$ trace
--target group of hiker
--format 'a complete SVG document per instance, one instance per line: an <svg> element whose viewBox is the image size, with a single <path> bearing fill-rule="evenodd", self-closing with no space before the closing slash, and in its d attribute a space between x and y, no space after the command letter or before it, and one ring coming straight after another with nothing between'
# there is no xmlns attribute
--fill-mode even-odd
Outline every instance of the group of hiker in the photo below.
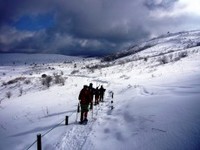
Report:
<svg viewBox="0 0 200 150"><path fill-rule="evenodd" d="M104 100L104 94L106 90L106 89L103 88L103 86L102 84L100 88L98 87L94 88L92 83L90 83L88 87L88 85L84 85L82 90L81 90L78 98L80 102L81 111L80 122L78 123L82 124L83 124L83 123L88 121L87 117L89 109L91 110L93 109L93 105L97 105L100 103L98 102L103 102Z"/></svg>

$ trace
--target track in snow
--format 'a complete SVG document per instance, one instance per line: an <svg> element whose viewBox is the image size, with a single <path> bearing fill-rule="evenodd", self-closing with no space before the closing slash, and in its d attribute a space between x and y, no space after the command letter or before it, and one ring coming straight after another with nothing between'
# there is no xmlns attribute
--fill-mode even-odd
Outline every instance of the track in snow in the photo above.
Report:
<svg viewBox="0 0 200 150"><path fill-rule="evenodd" d="M83 149L84 145L86 142L87 141L87 149L93 149L93 145L89 140L88 142L87 139L93 128L93 126L96 121L98 116L105 107L106 110L109 104L108 103L109 101L107 100L103 103L98 104L100 105L94 106L93 119L92 117L92 113L93 112L89 111L88 116L88 121L87 125L81 125L77 123L76 122L69 125L66 132L61 140L61 142L57 144L56 149L59 150L79 150Z"/></svg>

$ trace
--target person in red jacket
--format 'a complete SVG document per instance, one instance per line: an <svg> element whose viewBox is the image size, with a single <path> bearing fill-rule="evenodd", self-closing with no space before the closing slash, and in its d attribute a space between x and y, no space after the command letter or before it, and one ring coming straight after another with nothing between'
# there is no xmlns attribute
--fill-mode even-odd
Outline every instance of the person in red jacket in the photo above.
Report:
<svg viewBox="0 0 200 150"><path fill-rule="evenodd" d="M78 98L80 102L81 108L81 113L80 122L78 123L82 124L84 121L88 121L87 116L89 109L89 105L91 102L90 94L89 89L87 85L84 85L83 89L81 90Z"/></svg>

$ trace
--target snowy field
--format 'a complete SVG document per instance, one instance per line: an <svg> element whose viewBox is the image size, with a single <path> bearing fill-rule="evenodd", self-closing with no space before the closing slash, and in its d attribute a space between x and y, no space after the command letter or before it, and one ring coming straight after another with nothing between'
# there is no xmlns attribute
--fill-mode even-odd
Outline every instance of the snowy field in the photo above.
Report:
<svg viewBox="0 0 200 150"><path fill-rule="evenodd" d="M107 67L98 67L94 70L94 66L101 65L101 60L94 58L86 59L82 58L57 55L52 55L0 54L0 150L35 150L37 146L35 142L37 134L42 134L42 146L44 150L136 150L198 150L200 146L200 48L198 44L200 31L191 32L169 35L148 41L148 44L153 45L136 54L107 63ZM101 103L89 112L89 120L87 125L80 125L76 123L77 115L76 111L78 102L78 95L84 84L88 84L93 83L94 87L102 85L106 88L105 102ZM44 81L43 73L52 78L48 88ZM65 116L69 116L69 125L65 125ZM111 98L109 91L114 91L114 99ZM114 102L114 110L110 109L112 99ZM184 39L184 46L179 46L182 40ZM147 60L134 58L139 58L148 58Z"/></svg>

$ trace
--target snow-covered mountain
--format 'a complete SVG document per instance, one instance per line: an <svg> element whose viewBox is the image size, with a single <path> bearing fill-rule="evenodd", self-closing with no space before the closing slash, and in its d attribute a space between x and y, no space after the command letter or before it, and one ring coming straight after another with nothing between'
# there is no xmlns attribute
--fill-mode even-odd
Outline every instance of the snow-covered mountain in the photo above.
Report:
<svg viewBox="0 0 200 150"><path fill-rule="evenodd" d="M134 149L141 150L171 150L175 149L188 150L198 150L200 146L200 112L199 108L200 102L199 98L200 96L200 31L191 31L164 35L137 45L116 54L114 54L103 59L74 57L58 55L32 54L0 54L0 150L35 150L37 146L36 139L37 134L42 134L42 147L46 150L113 150L130 150ZM94 87L102 85L106 88L105 102L101 103L94 107L93 111L89 111L88 125L80 125L75 121L79 120L79 115L76 111L78 102L78 95L84 84L93 83ZM69 125L65 126L65 116L69 116ZM114 109L110 110L111 101L114 101ZM110 91L114 91L114 98L111 97Z"/></svg>

